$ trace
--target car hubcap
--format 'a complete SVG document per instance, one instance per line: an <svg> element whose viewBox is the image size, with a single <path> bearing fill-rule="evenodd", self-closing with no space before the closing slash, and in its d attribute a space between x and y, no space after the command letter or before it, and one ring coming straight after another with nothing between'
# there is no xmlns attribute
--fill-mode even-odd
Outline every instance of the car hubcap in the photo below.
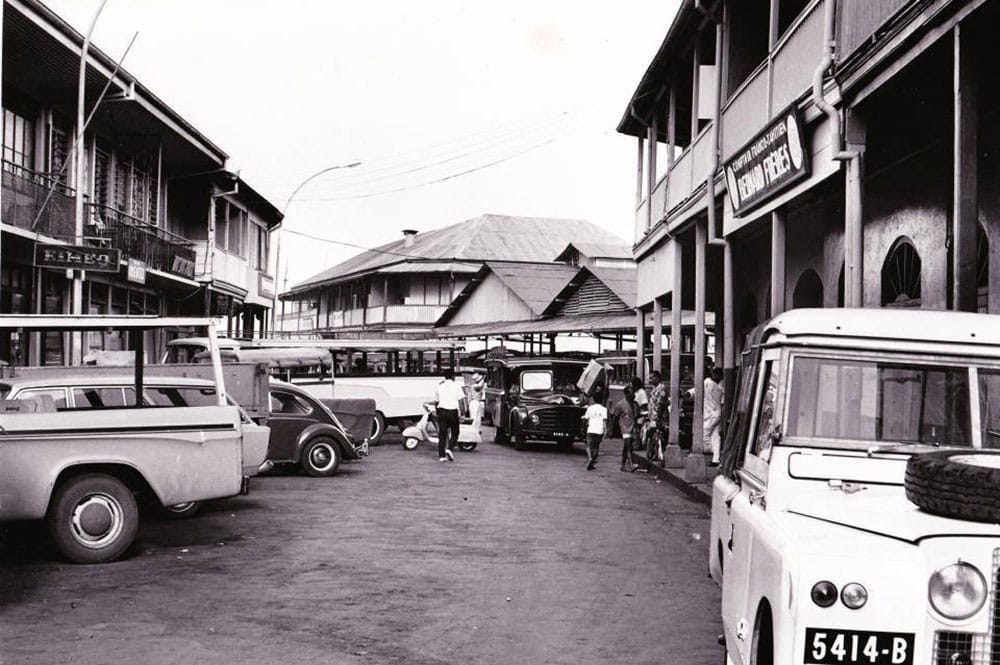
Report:
<svg viewBox="0 0 1000 665"><path fill-rule="evenodd" d="M405 442L405 447L411 450L416 448L418 444L418 440L414 438L408 438Z"/></svg>
<svg viewBox="0 0 1000 665"><path fill-rule="evenodd" d="M195 504L195 502L187 502L166 507L168 511L176 513L182 513L187 511L191 509Z"/></svg>
<svg viewBox="0 0 1000 665"><path fill-rule="evenodd" d="M102 548L113 542L121 533L124 527L124 520L122 507L114 497L101 493L85 496L74 508L71 515L71 531L75 540L86 547L94 549Z"/></svg>
<svg viewBox="0 0 1000 665"><path fill-rule="evenodd" d="M325 444L314 446L310 454L310 461L313 467L320 471L326 471L332 466L334 459L334 454L331 448Z"/></svg>

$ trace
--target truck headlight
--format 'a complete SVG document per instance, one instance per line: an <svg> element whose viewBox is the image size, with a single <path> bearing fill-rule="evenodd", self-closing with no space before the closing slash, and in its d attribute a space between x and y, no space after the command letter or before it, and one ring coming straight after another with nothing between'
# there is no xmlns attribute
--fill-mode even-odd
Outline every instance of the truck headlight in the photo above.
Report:
<svg viewBox="0 0 1000 665"><path fill-rule="evenodd" d="M957 620L966 619L972 616L981 609L985 602L988 590L985 577L975 566L960 561L946 566L933 573L929 581L928 597L935 610L945 617Z"/></svg>
<svg viewBox="0 0 1000 665"><path fill-rule="evenodd" d="M868 593L865 587L859 583L851 582L842 587L840 598L844 605L851 609L859 609L865 605L868 599Z"/></svg>
<svg viewBox="0 0 1000 665"><path fill-rule="evenodd" d="M814 603L820 607L830 607L836 602L838 595L838 591L836 586L832 582L824 580L816 583L811 590L810 596Z"/></svg>
<svg viewBox="0 0 1000 665"><path fill-rule="evenodd" d="M540 421L539 417L537 414L533 414L530 416L530 420L533 425L539 425Z"/></svg>

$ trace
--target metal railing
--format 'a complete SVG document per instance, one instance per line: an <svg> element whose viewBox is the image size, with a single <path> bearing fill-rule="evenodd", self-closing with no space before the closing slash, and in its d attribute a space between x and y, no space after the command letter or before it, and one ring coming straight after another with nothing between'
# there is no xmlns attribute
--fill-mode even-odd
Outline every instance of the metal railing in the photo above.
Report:
<svg viewBox="0 0 1000 665"><path fill-rule="evenodd" d="M38 232L54 238L66 239L74 236L74 191L51 174L31 170L4 159L2 168L2 222L13 226Z"/></svg>
<svg viewBox="0 0 1000 665"><path fill-rule="evenodd" d="M183 237L147 223L133 216L111 207L93 203L86 203L84 235L92 242L109 241L111 247L120 249L123 257L141 260L151 268L187 277L193 277L196 255L193 242Z"/></svg>

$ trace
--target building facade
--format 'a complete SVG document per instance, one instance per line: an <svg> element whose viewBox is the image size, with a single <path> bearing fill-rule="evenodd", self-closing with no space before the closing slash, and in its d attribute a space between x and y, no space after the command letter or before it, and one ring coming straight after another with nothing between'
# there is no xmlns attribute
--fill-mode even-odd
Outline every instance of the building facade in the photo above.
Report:
<svg viewBox="0 0 1000 665"><path fill-rule="evenodd" d="M274 285L267 268L268 230L281 220L280 213L236 175L225 170L227 155L99 49L91 47L87 51L84 109L88 121L81 141L77 141L77 87L84 37L36 0L7 0L3 3L2 170L0 197L0 313L195 315L223 317L231 334L262 331ZM78 364L96 351L128 348L134 341L112 333L89 333L79 337L57 334L0 340L0 360L17 364ZM156 358L166 340L150 338L146 346L150 358Z"/></svg>
<svg viewBox="0 0 1000 665"><path fill-rule="evenodd" d="M987 82L998 65L987 51L987 35L1000 25L1000 10L994 2L948 0L718 0L714 2L683 2L665 39L629 103L617 130L638 139L635 254L639 267L639 311L690 306L701 316L707 310L716 312L724 337L717 346L730 388L743 335L756 324L790 307L915 307L1000 312L1000 293L990 276L1000 224L995 168L997 92ZM696 396L695 428L700 427L701 390ZM675 364L671 357L672 391L677 392Z"/></svg>
<svg viewBox="0 0 1000 665"><path fill-rule="evenodd" d="M422 233L406 229L401 239L370 250L305 280L281 295L282 302L301 301L306 309L315 308L317 315L317 329L303 332L301 317L281 317L288 327L278 333L291 335L312 334L328 337L432 337L435 324L486 261L552 262L557 256L565 254L579 261L581 253L570 245L573 240L585 239L600 246L610 261L621 261L621 239L584 220L520 217L487 214L446 227Z"/></svg>

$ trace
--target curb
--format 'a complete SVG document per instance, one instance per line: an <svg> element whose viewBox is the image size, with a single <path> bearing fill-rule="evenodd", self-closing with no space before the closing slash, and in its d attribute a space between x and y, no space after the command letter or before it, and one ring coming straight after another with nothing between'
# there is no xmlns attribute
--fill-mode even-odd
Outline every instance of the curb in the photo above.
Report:
<svg viewBox="0 0 1000 665"><path fill-rule="evenodd" d="M650 468L657 478L670 484L691 498L707 506L711 506L712 499L711 488L711 482L705 483L690 483L686 481L683 469L668 469L654 463ZM646 462L645 456L632 450L632 463L641 466L645 466Z"/></svg>

